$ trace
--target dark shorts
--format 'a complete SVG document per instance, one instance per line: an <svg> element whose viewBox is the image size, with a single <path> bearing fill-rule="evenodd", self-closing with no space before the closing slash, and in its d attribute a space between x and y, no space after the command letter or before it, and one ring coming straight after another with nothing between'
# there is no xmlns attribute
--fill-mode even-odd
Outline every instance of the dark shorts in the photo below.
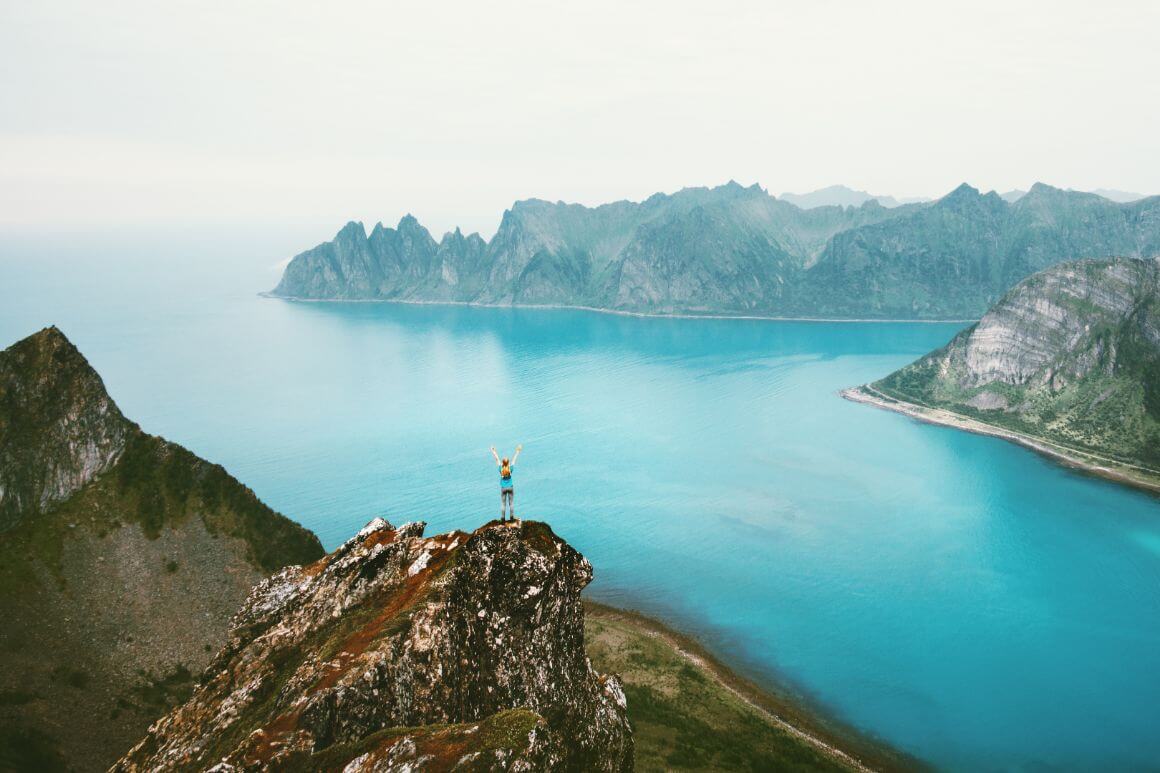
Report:
<svg viewBox="0 0 1160 773"><path fill-rule="evenodd" d="M501 487L501 494L514 494L514 489L511 487Z"/></svg>

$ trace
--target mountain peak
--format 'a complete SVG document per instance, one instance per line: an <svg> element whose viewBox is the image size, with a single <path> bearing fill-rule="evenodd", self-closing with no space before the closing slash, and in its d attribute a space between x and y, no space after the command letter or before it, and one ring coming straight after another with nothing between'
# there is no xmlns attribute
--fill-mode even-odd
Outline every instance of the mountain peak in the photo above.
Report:
<svg viewBox="0 0 1160 773"><path fill-rule="evenodd" d="M963 182L944 197L944 199L948 199L952 197L960 198L965 197L976 197L980 195L980 191L966 182Z"/></svg>
<svg viewBox="0 0 1160 773"><path fill-rule="evenodd" d="M456 738L469 739L444 764L491 770L568 769L615 771L631 769L633 743L624 694L616 677L597 675L584 653L584 614L580 593L592 578L591 564L542 522L489 523L469 534L459 530L426 538L422 521L396 527L378 518L333 552L307 567L289 567L256 587L233 621L229 646L221 653L190 700L153 725L145 739L113 768L119 771L152 770L175 758L201 770L221 761L231 766L279 769L298 762L304 769L335 768L373 770L381 760L409 761L432 740L422 730L383 734L385 728L449 725ZM478 745L481 723L513 724L519 729L505 735L503 749ZM259 701L250 699L256 683L281 685Z"/></svg>
<svg viewBox="0 0 1160 773"><path fill-rule="evenodd" d="M0 353L0 446L8 450L8 462L0 468L0 532L16 524L21 518L66 498L119 459L133 424L126 419L109 396L101 378L67 337L54 325L29 336Z"/></svg>
<svg viewBox="0 0 1160 773"><path fill-rule="evenodd" d="M336 234L336 240L343 239L357 238L366 239L367 235L364 224L360 221L355 221L351 220Z"/></svg>

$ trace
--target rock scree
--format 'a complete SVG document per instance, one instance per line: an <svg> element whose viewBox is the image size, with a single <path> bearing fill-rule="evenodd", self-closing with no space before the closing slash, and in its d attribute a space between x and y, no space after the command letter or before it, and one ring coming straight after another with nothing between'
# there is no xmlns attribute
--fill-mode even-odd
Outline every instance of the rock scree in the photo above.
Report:
<svg viewBox="0 0 1160 773"><path fill-rule="evenodd" d="M116 771L274 769L370 771L408 769L545 770L631 770L634 750L624 693L617 677L596 674L585 653L582 590L592 579L591 564L542 522L488 523L471 534L459 531L424 538L421 521L396 528L377 518L339 548L311 565L287 568L256 586L232 621L228 644L219 652L189 700L155 723L145 738L112 768Z"/></svg>

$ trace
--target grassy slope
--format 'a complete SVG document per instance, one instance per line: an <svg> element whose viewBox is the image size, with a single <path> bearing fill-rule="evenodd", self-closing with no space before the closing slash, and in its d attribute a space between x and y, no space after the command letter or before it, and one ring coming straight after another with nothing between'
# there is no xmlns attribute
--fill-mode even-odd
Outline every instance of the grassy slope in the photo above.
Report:
<svg viewBox="0 0 1160 773"><path fill-rule="evenodd" d="M0 613L5 617L0 642L0 714L0 769L33 769L104 768L130 747L152 721L188 696L195 674L225 637L225 623L243 599L253 581L289 563L308 563L324 553L315 535L269 509L221 467L204 461L180 446L135 430L120 461L70 498L0 537ZM158 602L174 612L154 618Z"/></svg>
<svg viewBox="0 0 1160 773"><path fill-rule="evenodd" d="M793 726L855 758L871 769L893 770L919 767L917 762L832 725L798 705L763 691L725 668L696 643L643 616L588 602L586 606L586 641L589 656L598 672L618 674L624 684L635 741L637 770L826 771L857 769L857 766L792 733L769 716L774 713Z"/></svg>
<svg viewBox="0 0 1160 773"><path fill-rule="evenodd" d="M994 383L971 389L959 388L954 373L940 377L940 364L949 351L961 345L970 328L943 349L870 385L873 389L893 399L922 406L950 411L977 421L1043 439L1076 451L1099 454L1127 464L1160 470L1160 358L1139 340L1139 334L1130 329L1095 331L1092 338L1117 348L1124 363L1112 374L1097 372L1053 391L1046 386L1023 387ZM1004 397L1011 410L981 409L966 403L984 391Z"/></svg>
<svg viewBox="0 0 1160 773"><path fill-rule="evenodd" d="M1160 317L1160 296L1156 295L1156 277L1152 261L1084 260L1037 273L1014 288L987 314L1008 318L1011 325L1030 326L1026 334L1041 337L1040 344L1054 354L1050 364L1021 386L995 382L967 389L966 357L975 325L962 331L946 346L868 386L893 400L955 413L975 421L1047 441L1067 449L1160 471L1160 349L1154 339L1156 322ZM1083 323L1082 331L1073 324L1059 328L1027 311L1039 300ZM1110 295L1128 294L1133 305L1126 312L1099 302L1101 289ZM1006 404L1004 408L981 408L967 403L982 397Z"/></svg>

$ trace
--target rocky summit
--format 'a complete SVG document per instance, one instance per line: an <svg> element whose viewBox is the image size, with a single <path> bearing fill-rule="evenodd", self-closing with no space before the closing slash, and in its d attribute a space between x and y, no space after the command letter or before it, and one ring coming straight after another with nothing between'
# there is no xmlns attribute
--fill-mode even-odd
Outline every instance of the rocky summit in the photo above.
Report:
<svg viewBox="0 0 1160 773"><path fill-rule="evenodd" d="M1115 259L1071 261L1035 274L1012 289L978 323L962 331L947 346L863 389L915 405L947 410L1083 452L1154 471L1160 470L1160 260Z"/></svg>
<svg viewBox="0 0 1160 773"><path fill-rule="evenodd" d="M162 438L146 434L117 408L96 371L58 329L49 327L0 352L0 728L0 769L102 771L139 740L151 722L187 696L197 675L226 640L227 623L255 583L287 564L311 562L325 553L315 535L263 505L253 493L221 468Z"/></svg>
<svg viewBox="0 0 1160 773"><path fill-rule="evenodd" d="M0 532L68 497L114 464L125 450L132 427L109 397L100 378L58 328L50 327L13 345L0 356L0 468Z"/></svg>
<svg viewBox="0 0 1160 773"><path fill-rule="evenodd" d="M565 305L654 314L710 314L824 318L920 319L975 319L1023 277L1062 261L1088 257L1151 257L1160 254L1160 196L1122 204L1094 194L1062 190L1038 183L1014 202L963 184L939 200L887 208L871 198L856 206L818 206L804 209L759 189L731 183L714 188L688 188L671 195L657 194L641 202L617 202L593 208L536 200L518 201L504 215L492 240L450 232L438 242L410 215L393 228L376 225L368 235L362 223L349 223L333 239L292 258L272 295L289 298L348 300L445 301L505 305Z"/></svg>
<svg viewBox="0 0 1160 773"><path fill-rule="evenodd" d="M427 769L624 771L632 768L633 742L624 693L616 677L596 674L584 651L584 614L579 594L592 578L591 564L541 522L490 523L471 533L456 531L425 538L422 522L395 527L378 518L334 552L311 565L287 568L257 586L231 623L229 641L217 655L189 700L150 727L149 734L114 767L114 771L278 769L367 771Z"/></svg>

